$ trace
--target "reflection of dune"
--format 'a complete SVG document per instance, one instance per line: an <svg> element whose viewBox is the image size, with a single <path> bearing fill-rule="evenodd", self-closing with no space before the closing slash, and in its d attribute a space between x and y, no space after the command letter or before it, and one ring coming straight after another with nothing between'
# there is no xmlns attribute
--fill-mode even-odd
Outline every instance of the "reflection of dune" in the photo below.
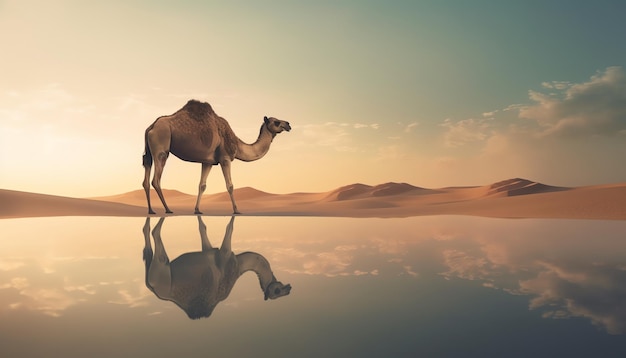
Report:
<svg viewBox="0 0 626 358"><path fill-rule="evenodd" d="M290 215L372 217L402 217L424 215L469 215L493 217L565 218L626 220L626 183L569 188L552 186L523 179L515 178L484 186L426 189L403 183L389 183L373 186L362 184L354 184L321 193L272 194L248 187L236 189L234 195L245 215ZM145 195L142 189L119 195L86 199L79 199L4 190L0 190L0 217L56 216L69 215L130 216L143 216L146 211ZM165 196L176 215L192 215L196 196L173 190L165 190ZM202 202L202 211L208 215L222 215L231 213L230 200L226 192L215 194L207 194ZM164 212L155 193L151 190L151 196L157 213Z"/></svg>

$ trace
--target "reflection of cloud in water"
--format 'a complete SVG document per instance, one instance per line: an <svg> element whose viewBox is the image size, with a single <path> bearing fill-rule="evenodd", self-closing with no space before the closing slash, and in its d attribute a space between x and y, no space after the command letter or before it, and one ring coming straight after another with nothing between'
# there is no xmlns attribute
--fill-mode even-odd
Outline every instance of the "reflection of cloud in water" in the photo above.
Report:
<svg viewBox="0 0 626 358"><path fill-rule="evenodd" d="M0 290L12 290L18 294L19 302L11 301L7 302L5 307L12 309L23 309L40 312L48 316L57 317L61 316L65 310L79 303L88 301L88 297L98 294L97 286L107 286L112 284L104 282L97 284L87 284L79 285L71 283L69 279L65 278L63 283L58 287L46 287L42 284L35 284L23 277L16 277L11 279L8 283L0 284ZM110 300L109 303L125 305L132 307L138 307L146 304L145 300L151 294L144 291L138 282L136 290L130 290L122 288L118 289L119 297L114 300ZM114 285L120 285L124 282L115 282ZM54 281L49 284L55 286ZM137 291L137 293L130 292Z"/></svg>
<svg viewBox="0 0 626 358"><path fill-rule="evenodd" d="M23 266L24 266L24 261L23 263L21 259L17 259L5 258L4 259L0 259L0 271L9 271L17 269Z"/></svg>
<svg viewBox="0 0 626 358"><path fill-rule="evenodd" d="M480 253L471 255L463 251L452 249L443 250L443 263L448 269L441 273L446 279L457 278L482 281L484 286L502 290L509 293L535 296L530 300L529 309L542 309L544 318L557 318L584 317L590 319L592 323L604 327L609 334L626 334L626 271L622 264L588 263L556 257L550 259L538 258L541 254L529 250L526 256L514 255L515 247L506 247L506 240L497 244L496 256L488 243L482 242ZM516 258L508 262L503 257ZM493 257L499 262L494 264ZM549 252L546 256L554 254Z"/></svg>
<svg viewBox="0 0 626 358"><path fill-rule="evenodd" d="M0 309L23 310L38 312L48 316L59 317L69 308L92 299L103 292L98 288L114 284L119 285L125 283L121 281L111 282L104 281L91 283L83 282L90 279L93 274L93 267L100 267L99 261L117 259L113 257L102 257L92 256L80 257L58 256L47 256L40 258L4 258L0 264L0 272L15 275L14 277L5 277L0 280L0 288L2 292L0 304ZM85 263L91 266L84 267Z"/></svg>
<svg viewBox="0 0 626 358"><path fill-rule="evenodd" d="M28 287L28 280L25 278L21 277L18 277L11 279L10 282L2 285L0 285L0 289L14 288L15 289L20 290L26 287Z"/></svg>
<svg viewBox="0 0 626 358"><path fill-rule="evenodd" d="M406 239L390 238L375 238L371 240L377 249L381 254L406 255L408 251L410 243Z"/></svg>
<svg viewBox="0 0 626 358"><path fill-rule="evenodd" d="M26 278L19 277L11 279L10 283L0 286L3 289L16 289L22 298L20 302L9 303L8 306L11 309L25 308L30 310L42 312L44 314L55 317L60 316L63 311L79 302L80 300L69 295L66 290L53 288L37 288L32 286Z"/></svg>
<svg viewBox="0 0 626 358"><path fill-rule="evenodd" d="M353 253L357 248L354 246L337 246L332 251L316 252L307 252L295 248L275 249L272 255L278 258L273 261L280 263L280 258L288 258L297 260L283 270L291 273L313 275L323 275L331 277L336 276L343 276L357 273L361 273L364 271L351 271L347 268L353 263Z"/></svg>
<svg viewBox="0 0 626 358"><path fill-rule="evenodd" d="M81 285L72 285L68 283L66 278L66 285L64 286L64 290L68 292L73 292L75 291L90 295L94 295L96 294L95 285L91 284Z"/></svg>
<svg viewBox="0 0 626 358"><path fill-rule="evenodd" d="M448 279L452 277L457 277L470 280L484 280L489 281L491 280L490 276L494 274L494 266L485 257L478 257L470 255L465 252L453 249L443 250L443 256L444 264L448 267L448 271L442 273L442 275Z"/></svg>
<svg viewBox="0 0 626 358"><path fill-rule="evenodd" d="M131 308L145 306L147 306L149 303L147 299L152 296L151 292L144 290L143 286L137 285L136 292L130 292L130 290L125 289L121 289L117 291L118 295L115 300L110 300L109 303L121 305L125 305Z"/></svg>
<svg viewBox="0 0 626 358"><path fill-rule="evenodd" d="M276 267L284 271L294 274L319 275L330 277L347 276L379 275L381 270L380 264L389 263L395 264L394 274L418 277L413 265L405 262L405 258L399 257L407 254L408 243L393 239L389 245L383 244L378 240L374 240L370 245L356 245L350 244L338 245L330 249L323 250L306 247L298 248L293 247L273 249L271 253L272 261L276 263ZM378 256L376 252L384 255L391 258L386 259Z"/></svg>
<svg viewBox="0 0 626 358"><path fill-rule="evenodd" d="M626 272L622 267L602 264L573 265L568 267L544 262L540 263L543 270L534 278L520 282L520 292L537 296L530 301L530 309L546 308L544 316L553 318L584 317L588 318L595 324L605 327L608 333L615 334L621 334L626 333Z"/></svg>

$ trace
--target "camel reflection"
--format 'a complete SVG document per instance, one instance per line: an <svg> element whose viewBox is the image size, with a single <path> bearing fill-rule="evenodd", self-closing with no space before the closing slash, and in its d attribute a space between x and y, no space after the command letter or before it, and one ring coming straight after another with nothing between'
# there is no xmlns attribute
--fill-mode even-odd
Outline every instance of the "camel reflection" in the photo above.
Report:
<svg viewBox="0 0 626 358"><path fill-rule="evenodd" d="M165 218L161 217L159 221L152 231L155 247L153 253L150 237L150 217L147 217L143 230L145 242L144 257L146 272L145 278L146 286L160 299L172 301L185 311L191 319L196 319L210 316L217 304L227 298L238 278L247 271L253 271L257 274L265 300L278 298L289 294L291 289L290 284L284 285L276 279L271 270L269 262L261 255L253 252L246 252L236 255L231 250L231 240L234 222L234 215L227 226L223 242L219 249L213 248L208 239L205 225L199 215L198 223L202 247L202 251L185 253L170 262L161 239L161 228Z"/></svg>

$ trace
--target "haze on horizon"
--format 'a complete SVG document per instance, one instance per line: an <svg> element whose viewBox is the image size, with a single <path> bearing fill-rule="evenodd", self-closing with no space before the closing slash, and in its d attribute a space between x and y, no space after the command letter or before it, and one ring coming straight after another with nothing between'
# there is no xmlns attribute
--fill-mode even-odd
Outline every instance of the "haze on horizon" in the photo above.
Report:
<svg viewBox="0 0 626 358"><path fill-rule="evenodd" d="M522 177L552 185L573 186L626 182L626 61L624 3L616 1L537 1L517 2L452 0L411 2L358 1L324 2L282 1L227 3L208 1L116 1L112 2L0 0L0 42L3 46L0 75L0 188L70 196L101 196L141 189L144 129L159 116L173 113L192 98L209 102L245 142L254 142L264 115L290 121L293 131L277 136L267 156L256 162L232 164L234 187L248 186L275 193L326 191L344 185L359 182L372 185L392 181L432 188L465 185L482 185L508 178ZM194 194L197 189L201 164L183 162L172 156L167 162L162 187ZM206 194L225 190L222 174L214 169L208 180Z"/></svg>

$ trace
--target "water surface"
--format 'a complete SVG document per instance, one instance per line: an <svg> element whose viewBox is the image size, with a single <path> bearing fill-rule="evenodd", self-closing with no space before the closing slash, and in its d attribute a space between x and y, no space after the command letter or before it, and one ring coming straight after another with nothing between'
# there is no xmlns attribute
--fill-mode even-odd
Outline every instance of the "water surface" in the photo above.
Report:
<svg viewBox="0 0 626 358"><path fill-rule="evenodd" d="M516 220L445 216L399 219L374 219L271 217L236 217L230 242L233 254L252 252L267 260L276 279L292 287L288 295L267 300L256 275L249 271L234 281L230 292L223 292L208 317L192 320L180 304L160 297L146 285L146 243L157 257L155 239L149 234L160 218L150 218L147 242L144 233L145 218L97 218L83 217L11 219L0 220L0 357L64 356L68 357L155 356L345 357L416 356L471 357L499 356L514 357L626 357L626 221ZM203 250L198 217L168 217L162 222L161 241L170 262ZM210 245L217 250L221 246L231 217L202 217ZM183 267L176 272L179 291L209 293L218 286L207 275L205 287L198 287Z"/></svg>

